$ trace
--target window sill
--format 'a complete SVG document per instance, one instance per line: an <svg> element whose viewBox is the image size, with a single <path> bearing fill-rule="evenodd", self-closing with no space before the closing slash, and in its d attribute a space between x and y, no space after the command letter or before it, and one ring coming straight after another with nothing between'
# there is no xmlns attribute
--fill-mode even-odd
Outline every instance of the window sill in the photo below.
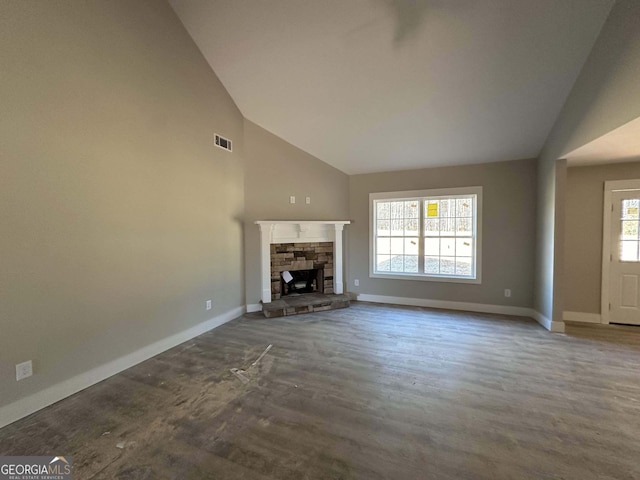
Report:
<svg viewBox="0 0 640 480"><path fill-rule="evenodd" d="M423 275L419 274L379 273L370 273L368 277L372 278L385 279L400 280L421 281L469 284L481 284L481 278L458 277L452 276Z"/></svg>

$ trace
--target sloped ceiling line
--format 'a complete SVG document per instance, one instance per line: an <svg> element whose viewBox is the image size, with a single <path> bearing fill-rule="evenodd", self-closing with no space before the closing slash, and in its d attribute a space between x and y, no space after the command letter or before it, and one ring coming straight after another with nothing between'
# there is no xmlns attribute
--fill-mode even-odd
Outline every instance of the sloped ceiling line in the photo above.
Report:
<svg viewBox="0 0 640 480"><path fill-rule="evenodd" d="M319 2L244 0L170 0L171 5L246 118L294 145L349 174L530 158L537 156L590 51L614 0L494 0L487 2L464 0L326 0Z"/></svg>

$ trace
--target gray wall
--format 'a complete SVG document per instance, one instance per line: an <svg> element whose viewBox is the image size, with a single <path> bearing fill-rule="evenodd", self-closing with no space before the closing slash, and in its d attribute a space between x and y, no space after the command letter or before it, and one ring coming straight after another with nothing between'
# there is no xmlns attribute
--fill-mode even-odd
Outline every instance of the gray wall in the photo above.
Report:
<svg viewBox="0 0 640 480"><path fill-rule="evenodd" d="M348 176L342 172L311 155L286 142L250 121L245 120L245 159L246 163L245 186L245 251L246 273L246 304L257 304L261 297L260 274L260 242L259 227L254 224L255 220L348 220L349 188ZM288 202L290 196L296 196L296 203L292 205ZM307 196L311 197L311 204L307 205L304 200ZM347 236L349 227L345 228Z"/></svg>
<svg viewBox="0 0 640 480"><path fill-rule="evenodd" d="M0 220L0 325L0 407L242 305L243 289L242 249L243 175L243 117L167 3L152 0L64 1L3 1L0 5ZM14 363L32 359L36 375L17 384ZM231 155L213 145L214 131L236 140ZM205 299L214 299L214 310L205 312Z"/></svg>
<svg viewBox="0 0 640 480"><path fill-rule="evenodd" d="M554 268L555 254L555 237L562 234L556 231L556 170L564 168L564 164L559 166L555 161L545 161L539 160L538 165L537 190L536 247L536 257L534 295L534 308L550 320L553 315L553 302L561 300L559 296L554 296L554 275L558 270Z"/></svg>
<svg viewBox="0 0 640 480"><path fill-rule="evenodd" d="M564 292L565 298L564 307L566 311L601 314L601 284L603 213L603 190L605 180L640 179L640 162L616 164L582 167L573 167L568 169L566 197Z"/></svg>
<svg viewBox="0 0 640 480"><path fill-rule="evenodd" d="M538 237L535 297L535 308L544 315L555 320L562 320L564 286L562 281L564 262L564 189L562 165L556 165L556 161L577 148L640 116L640 27L640 0L617 0L550 134L539 160L538 213Z"/></svg>
<svg viewBox="0 0 640 480"><path fill-rule="evenodd" d="M404 297L526 307L532 306L535 236L535 202L536 164L535 160L515 161L476 165L357 175L350 176L350 216L354 223L349 227L348 274L346 289L350 292ZM435 282L369 278L369 193L454 187L483 185L483 216L482 285ZM512 298L504 298L505 288L512 288ZM360 279L360 286L355 288L353 280Z"/></svg>

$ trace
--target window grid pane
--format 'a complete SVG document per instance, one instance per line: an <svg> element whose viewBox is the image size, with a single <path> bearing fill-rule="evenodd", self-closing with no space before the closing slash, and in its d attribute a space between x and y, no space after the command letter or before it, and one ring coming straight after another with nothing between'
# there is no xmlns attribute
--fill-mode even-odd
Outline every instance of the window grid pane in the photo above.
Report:
<svg viewBox="0 0 640 480"><path fill-rule="evenodd" d="M375 272L406 273L466 277L474 278L475 252L475 205L476 195L470 196L442 197L380 201L375 201L374 215L376 227L375 250ZM417 262L421 254L423 261Z"/></svg>
<svg viewBox="0 0 640 480"><path fill-rule="evenodd" d="M621 209L621 230L619 250L619 256L621 261L628 262L640 262L640 229L639 225L640 219L640 199L623 199Z"/></svg>
<svg viewBox="0 0 640 480"><path fill-rule="evenodd" d="M474 206L475 196L438 199L424 199L424 225L425 245L424 268L426 273L445 275L466 276L470 277L474 275L473 267L474 245L473 241L474 231ZM439 237L440 242L436 245L436 238L431 237Z"/></svg>
<svg viewBox="0 0 640 480"><path fill-rule="evenodd" d="M375 243L376 253L375 269L379 272L402 273L419 273L419 265L418 261L419 253L420 219L420 200L408 200L377 201L375 205L376 235Z"/></svg>

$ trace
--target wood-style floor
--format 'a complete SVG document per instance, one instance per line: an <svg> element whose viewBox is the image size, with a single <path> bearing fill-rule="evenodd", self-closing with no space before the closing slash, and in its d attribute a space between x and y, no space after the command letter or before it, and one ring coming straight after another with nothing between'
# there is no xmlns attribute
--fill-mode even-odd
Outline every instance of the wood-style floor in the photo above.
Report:
<svg viewBox="0 0 640 480"><path fill-rule="evenodd" d="M0 430L0 455L71 455L75 464L75 479L408 479L640 479L640 328L572 326L566 335L550 334L531 319L356 303L351 308L297 316L266 319L260 314L249 314L126 371L38 413ZM243 383L230 372L231 368L245 369L251 381ZM270 343L274 346L255 367L249 367Z"/></svg>

